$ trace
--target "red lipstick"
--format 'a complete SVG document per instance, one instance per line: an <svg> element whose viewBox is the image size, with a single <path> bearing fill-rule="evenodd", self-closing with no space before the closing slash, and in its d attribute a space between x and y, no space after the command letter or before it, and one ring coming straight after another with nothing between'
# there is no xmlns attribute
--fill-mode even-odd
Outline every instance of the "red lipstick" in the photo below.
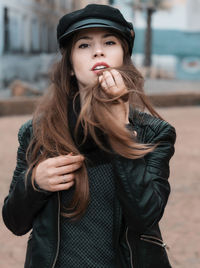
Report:
<svg viewBox="0 0 200 268"><path fill-rule="evenodd" d="M93 73L98 73L98 72L110 67L107 63L103 62L99 62L97 63L92 67L91 71L95 72ZM99 69L97 67L99 66ZM100 68L101 67L102 65L102 68Z"/></svg>

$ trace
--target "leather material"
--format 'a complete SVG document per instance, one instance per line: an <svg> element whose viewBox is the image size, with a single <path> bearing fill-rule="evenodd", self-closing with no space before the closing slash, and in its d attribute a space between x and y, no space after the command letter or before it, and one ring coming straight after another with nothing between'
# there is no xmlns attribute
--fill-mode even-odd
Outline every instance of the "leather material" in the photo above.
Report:
<svg viewBox="0 0 200 268"><path fill-rule="evenodd" d="M166 122L141 112L135 111L130 118L130 125L131 129L137 131L137 137L139 142L157 144L156 149L142 158L135 160L130 160L118 155L112 156L112 162L115 174L116 198L114 213L115 219L113 238L113 243L117 253L117 267L124 268L134 267L135 268L156 268L154 267L171 268L164 245L160 241L162 239L159 227L159 222L163 214L168 198L170 191L170 186L168 181L169 173L169 163L170 159L174 153L174 145L176 137L175 129ZM19 132L19 144L17 159L17 165L13 177L8 196L5 199L3 209L3 218L6 225L15 235L24 235L32 229L32 233L28 242L27 253L25 268L52 267L58 253L59 229L59 193L52 193L44 191L35 191L31 184L31 174L28 175L27 188L25 188L25 174L28 167L25 154L32 135L32 121L28 121L21 128ZM142 239L145 234L146 240ZM154 237L153 241L150 237Z"/></svg>

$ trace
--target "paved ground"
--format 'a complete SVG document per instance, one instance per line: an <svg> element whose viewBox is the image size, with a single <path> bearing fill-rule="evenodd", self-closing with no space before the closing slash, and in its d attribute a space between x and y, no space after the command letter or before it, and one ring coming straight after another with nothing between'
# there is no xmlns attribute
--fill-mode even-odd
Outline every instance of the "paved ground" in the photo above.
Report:
<svg viewBox="0 0 200 268"><path fill-rule="evenodd" d="M184 107L182 108L171 108L159 109L160 113L164 118L175 126L177 130L177 134L176 153L171 162L171 175L170 179L172 191L165 214L161 222L161 226L164 239L170 248L169 255L174 268L199 268L200 258L200 215L199 211L200 197L200 130L199 121L200 123L200 107ZM16 117L4 117L0 118L0 146L1 150L0 159L0 204L1 206L4 198L7 193L13 170L15 165L17 142L16 136L19 126L31 116L18 116ZM2 222L2 218L0 218L0 267L5 268L22 268L24 260L27 235L23 237L17 237L11 234L5 227Z"/></svg>

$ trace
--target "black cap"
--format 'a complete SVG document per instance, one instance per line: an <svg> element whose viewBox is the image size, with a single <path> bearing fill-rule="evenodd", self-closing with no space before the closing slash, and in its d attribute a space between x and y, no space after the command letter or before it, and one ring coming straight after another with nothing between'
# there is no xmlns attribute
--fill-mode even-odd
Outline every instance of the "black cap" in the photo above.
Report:
<svg viewBox="0 0 200 268"><path fill-rule="evenodd" d="M66 41L71 35L80 30L89 28L98 27L113 29L123 36L128 43L130 55L132 54L133 45L134 43L134 39L135 35L132 23L126 21L120 11L116 8L107 5L89 4L84 8L67 14L62 17L59 21L57 28L57 38L60 48L62 48L66 42Z"/></svg>

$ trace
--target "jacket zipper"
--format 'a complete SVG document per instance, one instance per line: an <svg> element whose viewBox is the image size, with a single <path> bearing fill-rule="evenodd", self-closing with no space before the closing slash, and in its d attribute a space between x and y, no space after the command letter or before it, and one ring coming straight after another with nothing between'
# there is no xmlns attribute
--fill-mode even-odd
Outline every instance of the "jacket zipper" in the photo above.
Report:
<svg viewBox="0 0 200 268"><path fill-rule="evenodd" d="M141 235L140 240L142 240L150 243L155 244L164 248L168 248L168 246L160 239L154 236L146 235Z"/></svg>
<svg viewBox="0 0 200 268"><path fill-rule="evenodd" d="M133 255L132 252L128 239L128 228L127 226L126 233L126 241L129 249L131 262L131 268L134 268L132 258Z"/></svg>
<svg viewBox="0 0 200 268"><path fill-rule="evenodd" d="M60 243L60 196L58 191L58 213L57 218L58 216L57 221L58 235L57 246L55 258L53 263L52 268L54 268L56 263L59 251Z"/></svg>

